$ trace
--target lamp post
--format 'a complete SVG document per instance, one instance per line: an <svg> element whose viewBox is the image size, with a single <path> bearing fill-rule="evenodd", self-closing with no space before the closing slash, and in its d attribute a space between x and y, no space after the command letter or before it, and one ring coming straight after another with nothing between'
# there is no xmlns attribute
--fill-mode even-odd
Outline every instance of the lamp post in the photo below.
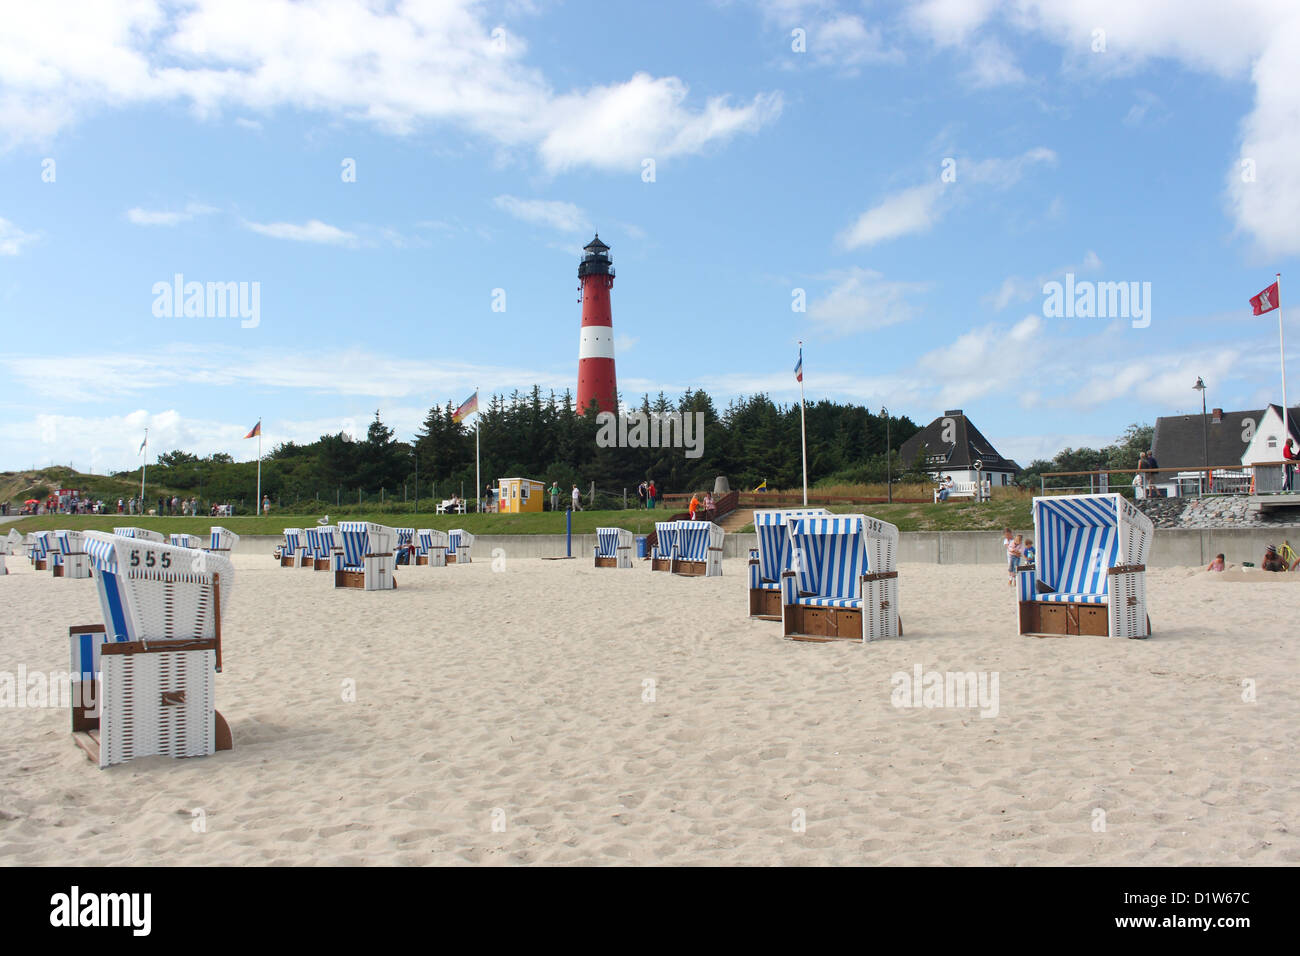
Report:
<svg viewBox="0 0 1300 956"><path fill-rule="evenodd" d="M886 450L887 472L887 492L888 502L892 504L892 460L890 444L890 427L889 412L887 408L882 406L881 413L885 420L886 430Z"/></svg>
<svg viewBox="0 0 1300 956"><path fill-rule="evenodd" d="M1203 480L1208 484L1209 469L1208 448L1208 428L1206 410L1206 386L1202 379L1199 375L1197 381L1193 388L1201 393L1202 403L1203 443L1203 465L1205 470L1203 474Z"/></svg>
<svg viewBox="0 0 1300 956"><path fill-rule="evenodd" d="M418 446L413 446L412 450L415 466L415 502L414 513L418 513L418 501L419 497L418 492Z"/></svg>

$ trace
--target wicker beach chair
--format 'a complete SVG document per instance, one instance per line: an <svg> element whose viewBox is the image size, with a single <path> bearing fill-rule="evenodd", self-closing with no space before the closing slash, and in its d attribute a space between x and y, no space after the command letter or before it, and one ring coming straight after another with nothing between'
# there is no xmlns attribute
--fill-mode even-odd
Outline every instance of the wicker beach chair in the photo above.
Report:
<svg viewBox="0 0 1300 956"><path fill-rule="evenodd" d="M46 531L40 531L28 534L29 557L34 569L40 571L49 570L52 562L48 554L53 546L51 538L53 533Z"/></svg>
<svg viewBox="0 0 1300 956"><path fill-rule="evenodd" d="M190 534L173 533L168 535L168 543L174 546L197 550L201 548L201 536Z"/></svg>
<svg viewBox="0 0 1300 956"><path fill-rule="evenodd" d="M23 549L25 542L24 535L11 528L7 534L0 539L0 575L4 575L9 573L5 565L5 555L17 555Z"/></svg>
<svg viewBox="0 0 1300 956"><path fill-rule="evenodd" d="M416 543L416 564L437 567L446 567L449 544L449 536L444 532L427 528L417 530Z"/></svg>
<svg viewBox="0 0 1300 956"><path fill-rule="evenodd" d="M114 527L113 534L134 539L159 543L164 543L166 539L161 533L152 530L136 527L127 526L123 527Z"/></svg>
<svg viewBox="0 0 1300 956"><path fill-rule="evenodd" d="M449 541L446 560L447 564L461 564L472 563L472 550L475 536L461 529L453 529L448 534Z"/></svg>
<svg viewBox="0 0 1300 956"><path fill-rule="evenodd" d="M758 547L750 550L748 565L748 605L750 618L774 621L782 620L780 581L782 572L793 569L794 551L790 541L788 522L792 518L823 516L831 514L825 508L809 509L784 509L756 510L753 516Z"/></svg>
<svg viewBox="0 0 1300 956"><path fill-rule="evenodd" d="M274 553L281 566L299 568L304 566L307 561L308 552L303 531L299 528L284 528L284 543L278 546Z"/></svg>
<svg viewBox="0 0 1300 956"><path fill-rule="evenodd" d="M88 578L92 576L90 559L86 552L83 532L74 530L58 530L53 532L54 547L56 548L56 562L52 568L53 576L71 578Z"/></svg>
<svg viewBox="0 0 1300 956"><path fill-rule="evenodd" d="M664 521L655 523L655 542L651 552L651 571L671 571L673 558L678 536L678 521Z"/></svg>
<svg viewBox="0 0 1300 956"><path fill-rule="evenodd" d="M366 590L394 589L396 585L394 576L395 558L393 550L396 539L395 529L379 524L367 522L340 522L338 526L342 550L333 554L334 584L335 588L354 588Z"/></svg>
<svg viewBox="0 0 1300 956"><path fill-rule="evenodd" d="M214 708L215 673L221 670L221 624L233 585L233 566L225 557L140 539L87 531L83 541L93 567L104 623L69 628L72 684L72 728L74 740L101 769L149 754L177 757L200 756L231 748L233 741L227 721Z"/></svg>
<svg viewBox="0 0 1300 956"><path fill-rule="evenodd" d="M415 548L415 528L394 528L397 536L395 551L397 565L410 565L414 563L412 558Z"/></svg>
<svg viewBox="0 0 1300 956"><path fill-rule="evenodd" d="M1034 635L1088 635L1145 638L1150 635L1145 586L1145 567L1155 527L1150 519L1120 494L1040 496L1032 501L1037 564L1019 567L1016 578L1020 633Z"/></svg>
<svg viewBox="0 0 1300 956"><path fill-rule="evenodd" d="M901 636L903 632L899 611L896 559L899 532L894 525L863 515L841 515L797 518L788 521L791 546L798 552L792 570L782 571L781 586L784 636L798 640L824 641L846 639L865 642L879 638Z"/></svg>
<svg viewBox="0 0 1300 956"><path fill-rule="evenodd" d="M677 524L677 536L675 550L670 562L670 572L685 576L720 576L722 572L722 560L723 542L725 533L721 527L709 521L678 520Z"/></svg>
<svg viewBox="0 0 1300 956"><path fill-rule="evenodd" d="M633 568L632 556L633 536L631 531L619 528L599 527L596 532L598 541L594 547L594 566L598 568Z"/></svg>
<svg viewBox="0 0 1300 956"><path fill-rule="evenodd" d="M220 554L229 554L239 540L239 535L220 526L211 526L208 551Z"/></svg>

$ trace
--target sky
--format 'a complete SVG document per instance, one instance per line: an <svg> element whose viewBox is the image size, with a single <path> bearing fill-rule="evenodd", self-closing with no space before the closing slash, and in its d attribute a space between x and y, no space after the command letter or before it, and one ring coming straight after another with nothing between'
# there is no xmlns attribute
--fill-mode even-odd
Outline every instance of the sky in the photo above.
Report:
<svg viewBox="0 0 1300 956"><path fill-rule="evenodd" d="M1131 423L1199 409L1198 375L1212 407L1251 409L1282 398L1276 313L1253 318L1247 300L1283 273L1282 303L1293 351L1300 336L1287 296L1300 252L1300 4L1270 0L1151 2L1124 0L933 0L912 4L831 0L742 0L644 5L542 0L399 2L352 0L94 0L7 5L0 29L0 431L0 471L64 464L95 473L136 467L146 426L149 458L174 449L252 459L257 443L242 437L261 419L266 448L340 431L362 436L375 411L409 441L429 407L480 393L575 388L580 315L576 271L582 247L597 230L614 257L613 317L621 398L705 388L718 405L761 390L780 403L799 401L793 366L802 340L806 398L857 402L923 423L961 407L1002 453L1025 464L1069 446L1109 444ZM1069 282L1085 316L1052 308L1051 284Z"/></svg>

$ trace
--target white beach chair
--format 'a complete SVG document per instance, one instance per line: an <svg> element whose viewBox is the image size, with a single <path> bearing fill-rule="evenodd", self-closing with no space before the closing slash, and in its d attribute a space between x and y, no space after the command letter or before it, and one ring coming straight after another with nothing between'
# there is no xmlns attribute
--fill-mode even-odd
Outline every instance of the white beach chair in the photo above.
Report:
<svg viewBox="0 0 1300 956"><path fill-rule="evenodd" d="M365 522L340 522L338 526L341 539L342 550L333 556L335 587L375 590L393 589L397 586L394 577L395 561L394 548L396 537L395 529L375 523Z"/></svg>
<svg viewBox="0 0 1300 956"><path fill-rule="evenodd" d="M651 571L671 571L673 557L677 542L678 530L678 521L664 521L655 523L655 542L651 550Z"/></svg>
<svg viewBox="0 0 1300 956"><path fill-rule="evenodd" d="M298 528L285 528L283 531L285 542L277 547L275 555L282 567L303 567L306 561L307 550L302 529Z"/></svg>
<svg viewBox="0 0 1300 956"><path fill-rule="evenodd" d="M468 532L461 529L453 529L448 534L449 541L446 560L448 564L464 564L472 562L472 548L474 541L474 536Z"/></svg>
<svg viewBox="0 0 1300 956"><path fill-rule="evenodd" d="M720 576L722 572L722 558L724 535L723 529L712 522L704 521L678 520L677 524L677 537L675 551L670 563L672 573L685 576Z"/></svg>
<svg viewBox="0 0 1300 956"><path fill-rule="evenodd" d="M29 558L35 570L41 571L50 569L51 562L49 554L52 545L50 531L40 531L28 534Z"/></svg>
<svg viewBox="0 0 1300 956"><path fill-rule="evenodd" d="M211 552L229 554L240 539L238 535L220 526L211 526L209 544L207 550Z"/></svg>
<svg viewBox="0 0 1300 956"><path fill-rule="evenodd" d="M74 530L58 530L53 533L54 545L57 549L57 559L52 569L53 576L79 579L91 577L91 563L85 549L84 536L83 532Z"/></svg>
<svg viewBox="0 0 1300 956"><path fill-rule="evenodd" d="M413 565L412 555L415 549L414 539L415 535L415 528L396 527L395 531L397 536L395 548L397 565Z"/></svg>
<svg viewBox="0 0 1300 956"><path fill-rule="evenodd" d="M750 550L748 565L748 605L750 618L776 621L782 620L780 581L783 572L793 569L794 553L789 534L788 521L794 518L828 516L831 512L821 508L807 509L782 509L756 510L753 514L758 547Z"/></svg>
<svg viewBox="0 0 1300 956"><path fill-rule="evenodd" d="M69 628L72 680L72 728L74 740L100 768L148 755L182 757L206 755L233 747L229 724L214 708L215 675L221 668L221 624L233 585L233 566L225 557L145 540L87 530L83 542L93 564L104 624Z"/></svg>
<svg viewBox="0 0 1300 956"><path fill-rule="evenodd" d="M4 575L9 573L5 565L5 555L17 555L24 546L24 535L11 528L6 536L0 539L0 575Z"/></svg>
<svg viewBox="0 0 1300 956"><path fill-rule="evenodd" d="M449 545L449 536L444 532L427 528L417 530L416 545L416 564L434 567L445 567Z"/></svg>
<svg viewBox="0 0 1300 956"><path fill-rule="evenodd" d="M597 542L594 548L594 567L599 568L633 568L632 552L633 540L632 532L626 529L606 527L597 527Z"/></svg>
<svg viewBox="0 0 1300 956"><path fill-rule="evenodd" d="M190 534L173 533L169 535L168 543L174 546L187 548L196 550L201 548L201 536Z"/></svg>
<svg viewBox="0 0 1300 956"><path fill-rule="evenodd" d="M160 533L152 530L136 527L126 527L114 527L113 534L120 536L159 543L164 543L166 538Z"/></svg>
<svg viewBox="0 0 1300 956"><path fill-rule="evenodd" d="M903 635L899 609L896 558L899 532L894 525L863 515L839 515L835 516L794 518L787 521L792 547L797 551L793 569L782 572L781 585L784 636L799 640L822 641L845 639L864 641Z"/></svg>
<svg viewBox="0 0 1300 956"><path fill-rule="evenodd" d="M1150 636L1145 586L1145 567L1155 527L1150 519L1120 494L1040 496L1032 501L1037 563L1021 567L1016 576L1020 634L1040 635L1091 635L1142 638Z"/></svg>

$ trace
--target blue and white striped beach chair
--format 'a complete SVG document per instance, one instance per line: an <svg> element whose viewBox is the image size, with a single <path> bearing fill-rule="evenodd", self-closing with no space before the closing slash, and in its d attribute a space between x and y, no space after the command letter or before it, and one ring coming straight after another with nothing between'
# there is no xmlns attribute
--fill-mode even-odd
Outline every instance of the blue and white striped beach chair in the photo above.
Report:
<svg viewBox="0 0 1300 956"><path fill-rule="evenodd" d="M671 571L673 559L678 538L678 521L664 521L655 523L655 542L651 551L651 571Z"/></svg>
<svg viewBox="0 0 1300 956"><path fill-rule="evenodd" d="M82 579L91 577L91 563L85 549L83 532L72 530L58 530L53 533L53 548L57 549L56 562L52 568L53 576Z"/></svg>
<svg viewBox="0 0 1300 956"><path fill-rule="evenodd" d="M211 526L208 551L219 553L230 553L239 540L239 536L233 532L219 526Z"/></svg>
<svg viewBox="0 0 1300 956"><path fill-rule="evenodd" d="M396 537L395 529L375 523L365 522L340 522L338 526L342 550L333 555L334 587L374 590L394 589L396 585L394 577L395 559L394 548Z"/></svg>
<svg viewBox="0 0 1300 956"><path fill-rule="evenodd" d="M304 533L306 544L305 565L316 570L330 570L332 565L332 557L336 549L335 543L337 530L334 526L327 525L304 528Z"/></svg>
<svg viewBox="0 0 1300 956"><path fill-rule="evenodd" d="M896 563L898 531L894 525L863 515L840 515L836 516L795 518L787 522L792 546L797 552L792 569L782 572L781 586L784 635L797 640L827 641L833 639L870 640L901 636Z"/></svg>
<svg viewBox="0 0 1300 956"><path fill-rule="evenodd" d="M749 617L759 619L777 621L782 620L780 581L782 573L793 568L793 549L790 540L787 521L792 518L830 515L826 509L784 509L756 510L753 514L758 547L751 549L748 564L748 585Z"/></svg>
<svg viewBox="0 0 1300 956"><path fill-rule="evenodd" d="M449 545L449 537L445 532L426 528L417 530L416 545L416 564L434 567L445 567Z"/></svg>
<svg viewBox="0 0 1300 956"><path fill-rule="evenodd" d="M474 536L468 532L461 529L453 529L448 534L449 541L446 560L448 564L461 564L472 563L472 549L474 541Z"/></svg>
<svg viewBox="0 0 1300 956"><path fill-rule="evenodd" d="M1145 567L1154 530L1151 520L1120 494L1040 496L1033 500L1036 564L1020 567L1016 576L1020 633L1059 635L1083 634L1146 638L1150 633L1145 587Z"/></svg>
<svg viewBox="0 0 1300 956"><path fill-rule="evenodd" d="M397 565L413 565L412 557L415 547L414 543L415 529L398 527L394 529L397 536L395 549Z"/></svg>
<svg viewBox="0 0 1300 956"><path fill-rule="evenodd" d="M149 541L158 543L162 543L166 540L161 533L148 529L126 526L128 527L114 527L113 534L125 537L138 539L144 541Z"/></svg>
<svg viewBox="0 0 1300 956"><path fill-rule="evenodd" d="M720 576L722 572L722 559L724 532L720 526L708 521L678 520L676 543L670 566L672 573L687 576Z"/></svg>
<svg viewBox="0 0 1300 956"><path fill-rule="evenodd" d="M594 566L598 568L633 568L632 555L633 536L631 531L619 528L597 527L597 542L594 548Z"/></svg>
<svg viewBox="0 0 1300 956"><path fill-rule="evenodd" d="M169 534L168 543L174 546L192 549L201 549L201 539L199 535L176 533Z"/></svg>
<svg viewBox="0 0 1300 956"><path fill-rule="evenodd" d="M306 565L308 551L303 531L299 528L285 528L283 532L285 540L276 550L275 555L282 567L292 567L299 568Z"/></svg>
<svg viewBox="0 0 1300 956"><path fill-rule="evenodd" d="M233 746L229 725L214 708L215 674L221 668L221 623L233 585L233 566L225 557L145 540L90 531L84 532L84 547L93 566L104 624L69 628L72 682L72 727L75 741L101 768L150 754L180 757L207 755Z"/></svg>
<svg viewBox="0 0 1300 956"><path fill-rule="evenodd" d="M28 543L30 544L29 557L35 570L41 571L50 569L51 561L49 554L52 545L51 532L47 531L31 532L28 537Z"/></svg>

